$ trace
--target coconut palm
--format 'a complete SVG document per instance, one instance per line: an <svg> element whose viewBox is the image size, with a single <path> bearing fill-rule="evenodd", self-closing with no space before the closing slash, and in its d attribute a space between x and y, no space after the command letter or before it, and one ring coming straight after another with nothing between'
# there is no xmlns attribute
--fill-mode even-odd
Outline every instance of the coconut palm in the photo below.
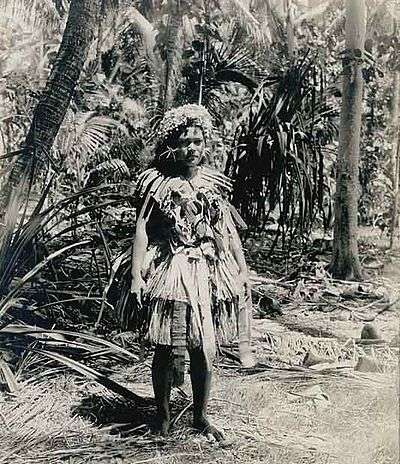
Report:
<svg viewBox="0 0 400 464"><path fill-rule="evenodd" d="M338 154L338 167L336 187L335 204L334 251L330 269L335 277L343 279L353 279L362 280L362 269L358 253L357 230L358 193L359 171L359 153L363 90L362 62L366 29L366 9L364 0L346 0L346 54L343 60L343 93L340 128L340 138Z"/></svg>
<svg viewBox="0 0 400 464"><path fill-rule="evenodd" d="M2 192L0 199L0 215L4 214L5 208L11 200L13 193L17 191L21 177L26 171L35 172L37 165L45 162L50 156L50 151L64 117L74 93L75 87L82 70L94 33L96 22L102 0L72 0L69 11L67 23L55 63L51 72L45 88L33 114L32 123L25 140L23 153L17 157Z"/></svg>

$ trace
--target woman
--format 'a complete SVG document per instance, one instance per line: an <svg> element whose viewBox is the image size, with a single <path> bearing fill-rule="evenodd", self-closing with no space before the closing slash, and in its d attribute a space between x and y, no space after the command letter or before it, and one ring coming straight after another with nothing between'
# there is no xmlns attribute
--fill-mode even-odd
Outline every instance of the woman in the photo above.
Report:
<svg viewBox="0 0 400 464"><path fill-rule="evenodd" d="M226 199L231 189L231 183L225 176L204 165L206 142L212 129L211 117L205 108L197 105L186 105L167 112L160 126L153 167L143 172L138 179L137 190L140 206L133 247L131 292L136 296L140 309L141 325L147 339L156 345L152 368L152 378L157 408L158 426L161 434L167 435L170 423L169 403L171 387L181 385L184 378L185 349L189 351L194 410L193 426L205 434L211 434L218 440L222 440L222 433L209 423L206 412L210 389L212 363L216 349L216 340L228 342L240 335L241 353L246 353L246 359L242 358L242 363L249 366L252 362L249 347L249 317L247 301L249 294L248 272L237 230L245 225L236 211Z"/></svg>

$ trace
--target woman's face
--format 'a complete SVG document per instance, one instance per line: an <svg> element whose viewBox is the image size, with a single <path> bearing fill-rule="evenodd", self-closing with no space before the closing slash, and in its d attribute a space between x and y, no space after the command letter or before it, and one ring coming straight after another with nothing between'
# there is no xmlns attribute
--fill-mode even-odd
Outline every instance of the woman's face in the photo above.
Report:
<svg viewBox="0 0 400 464"><path fill-rule="evenodd" d="M178 141L176 153L176 161L182 163L188 167L194 167L198 166L202 159L204 154L205 144L203 134L201 128L197 127L190 127L179 137Z"/></svg>

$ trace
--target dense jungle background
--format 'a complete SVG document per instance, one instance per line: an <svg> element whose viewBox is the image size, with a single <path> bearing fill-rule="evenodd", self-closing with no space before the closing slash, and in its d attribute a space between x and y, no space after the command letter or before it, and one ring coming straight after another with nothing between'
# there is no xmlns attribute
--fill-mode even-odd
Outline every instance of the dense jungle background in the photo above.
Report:
<svg viewBox="0 0 400 464"><path fill-rule="evenodd" d="M400 269L399 208L400 2L391 0L0 0L0 450L0 463L187 463L194 459L202 463L398 463L398 380ZM189 427L191 402L188 385L173 393L174 431L167 440L152 435L150 426L154 410L150 375L152 347L138 345L135 332L122 332L117 316L129 299L131 243L135 228L135 178L150 162L159 122L167 109L187 103L199 103L208 108L216 125L207 149L208 162L234 180L232 201L249 227L242 237L253 283L253 348L258 362L254 368L241 369L236 345L220 347L210 408L213 419L229 439L222 445L196 435Z"/></svg>

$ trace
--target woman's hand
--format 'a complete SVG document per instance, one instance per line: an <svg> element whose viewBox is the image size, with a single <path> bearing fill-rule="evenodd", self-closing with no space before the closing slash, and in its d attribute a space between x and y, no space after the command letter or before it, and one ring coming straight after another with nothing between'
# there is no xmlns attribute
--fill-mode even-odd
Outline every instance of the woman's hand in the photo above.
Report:
<svg viewBox="0 0 400 464"><path fill-rule="evenodd" d="M242 288L243 286L246 294L250 294L251 292L251 286L249 274L247 270L248 269L241 271L240 271L238 275L238 283Z"/></svg>
<svg viewBox="0 0 400 464"><path fill-rule="evenodd" d="M131 294L135 295L139 306L142 306L142 302L143 294L146 284L144 280L141 275L137 275L132 277L131 287L130 290Z"/></svg>

